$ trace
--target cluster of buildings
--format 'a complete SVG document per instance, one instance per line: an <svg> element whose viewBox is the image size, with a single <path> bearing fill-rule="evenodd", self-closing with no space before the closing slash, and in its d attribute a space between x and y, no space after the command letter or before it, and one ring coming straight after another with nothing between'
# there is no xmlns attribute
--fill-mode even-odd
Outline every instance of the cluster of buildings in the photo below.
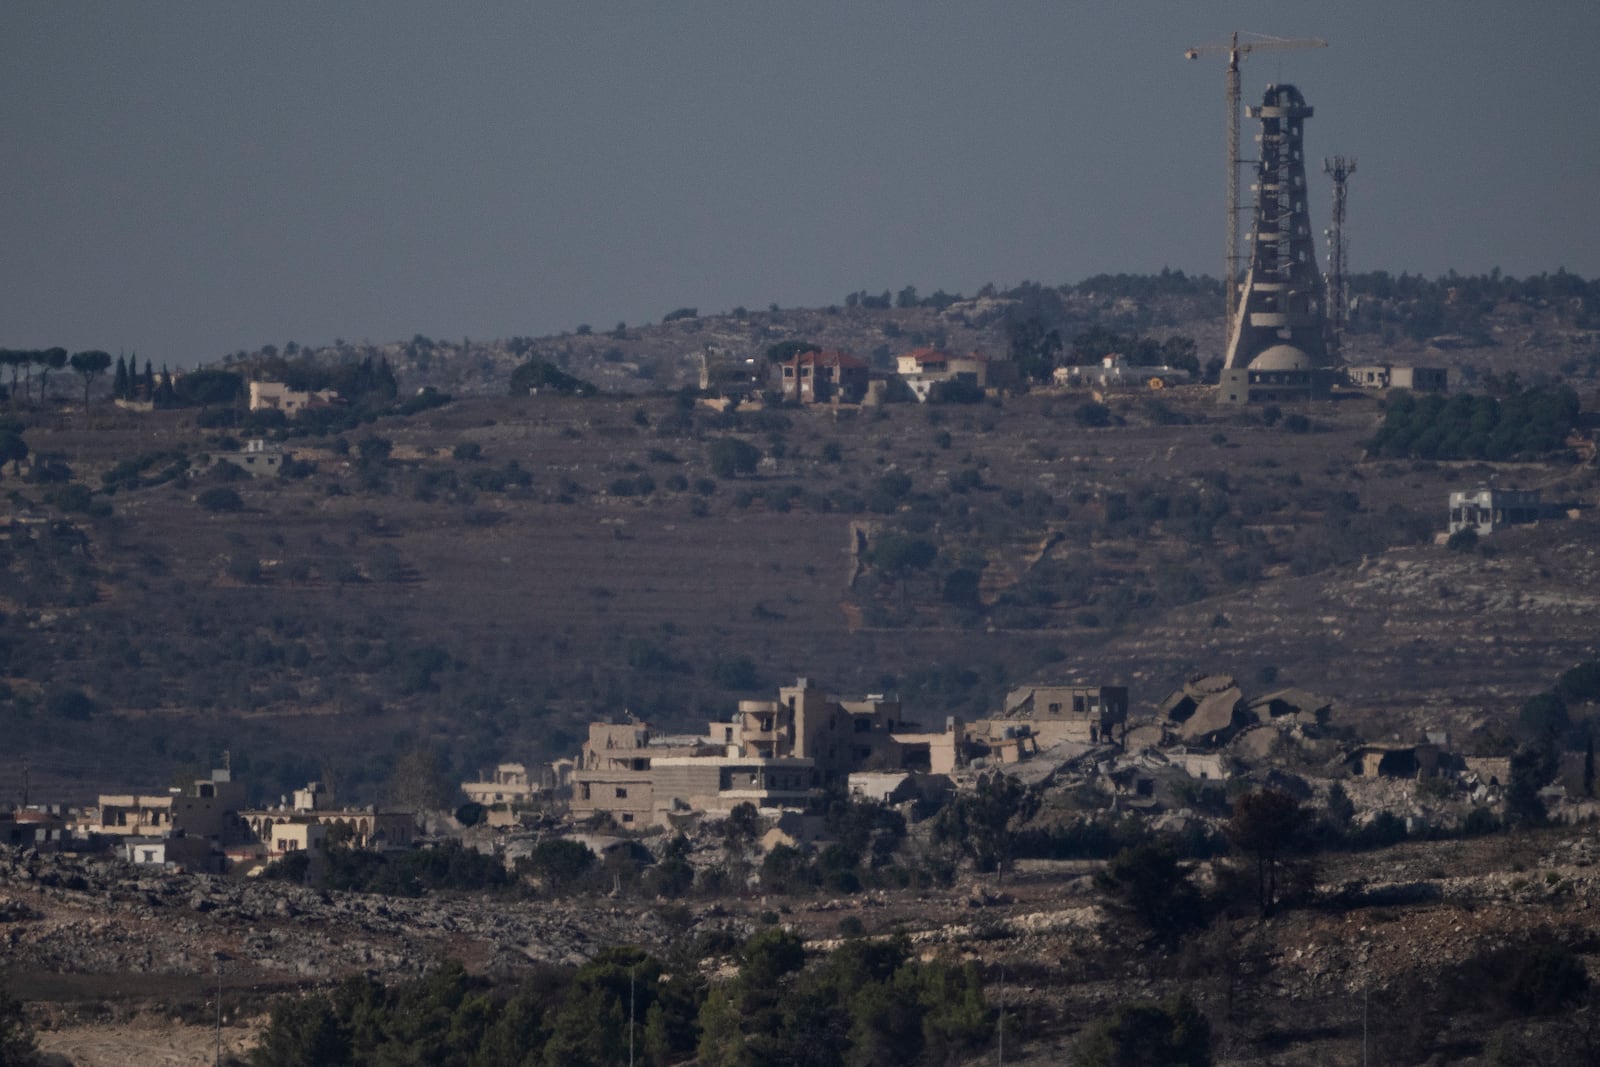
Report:
<svg viewBox="0 0 1600 1067"><path fill-rule="evenodd" d="M668 735L639 720L592 723L577 761L558 761L534 777L520 764L502 764L480 781L463 783L465 795L489 808L490 825L515 825L517 808L542 807L562 796L573 822L608 821L620 829L688 828L700 821L722 818L743 803L769 815L813 812L827 794L843 790L857 797L891 802L943 794L974 771L1026 760L1042 749L1067 743L1087 748L1115 742L1127 728L1128 700L1126 688L1099 686L1028 686L1012 691L1000 713L968 724L953 716L932 730L905 718L902 702L877 693L854 699L836 697L803 677L779 689L776 700L742 700L729 719L710 721L704 734Z"/></svg>
<svg viewBox="0 0 1600 1067"><path fill-rule="evenodd" d="M960 356L926 346L898 356L893 375L874 375L867 362L845 351L832 349L801 352L777 365L779 390L785 400L803 404L840 404L879 403L901 398L925 403L939 387L948 385L981 391L1014 386L1020 378L1015 361L993 358L978 352Z"/></svg>
<svg viewBox="0 0 1600 1067"><path fill-rule="evenodd" d="M248 870L294 852L318 852L332 844L381 852L410 849L418 837L412 812L339 807L326 785L314 782L267 808L248 805L245 786L226 765L186 787L150 794L101 794L93 807L77 810L59 806L27 807L0 815L0 844L56 850L110 850L129 863L217 872L242 865Z"/></svg>

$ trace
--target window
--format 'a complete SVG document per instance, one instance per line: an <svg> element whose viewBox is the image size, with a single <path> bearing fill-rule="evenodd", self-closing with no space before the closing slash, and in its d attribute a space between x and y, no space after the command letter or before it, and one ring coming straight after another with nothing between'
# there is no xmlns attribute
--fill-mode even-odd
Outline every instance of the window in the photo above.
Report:
<svg viewBox="0 0 1600 1067"><path fill-rule="evenodd" d="M634 815L630 812L623 812L620 820L624 823L630 823L634 821Z"/></svg>
<svg viewBox="0 0 1600 1067"><path fill-rule="evenodd" d="M625 787L619 786L615 788L615 794L616 798L621 799L627 798L627 790Z"/></svg>
<svg viewBox="0 0 1600 1067"><path fill-rule="evenodd" d="M1053 715L1061 713L1061 703L1050 703L1048 706L1048 712Z"/></svg>
<svg viewBox="0 0 1600 1067"><path fill-rule="evenodd" d="M854 721L854 731L857 733L863 733L870 732L872 728L872 722L870 718L864 717L857 717Z"/></svg>

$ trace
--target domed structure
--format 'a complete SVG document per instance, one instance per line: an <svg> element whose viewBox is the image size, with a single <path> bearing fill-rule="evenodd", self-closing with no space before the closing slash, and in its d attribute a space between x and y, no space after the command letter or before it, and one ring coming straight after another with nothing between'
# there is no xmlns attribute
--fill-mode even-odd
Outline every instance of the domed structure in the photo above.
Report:
<svg viewBox="0 0 1600 1067"><path fill-rule="evenodd" d="M1308 371L1314 368L1314 364L1310 356L1300 348L1286 344L1278 344L1264 350L1250 362L1249 369L1256 371Z"/></svg>

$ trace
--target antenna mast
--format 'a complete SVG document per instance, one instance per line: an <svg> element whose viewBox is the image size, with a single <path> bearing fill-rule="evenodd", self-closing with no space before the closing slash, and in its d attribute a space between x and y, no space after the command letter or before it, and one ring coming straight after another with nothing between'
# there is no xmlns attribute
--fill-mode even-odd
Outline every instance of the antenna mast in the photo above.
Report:
<svg viewBox="0 0 1600 1067"><path fill-rule="evenodd" d="M1348 323L1348 245L1344 233L1346 211L1347 179L1357 170L1357 160L1339 156L1324 160L1325 173L1333 180L1333 202L1330 228L1324 232L1328 242L1327 304L1333 342L1336 350L1342 347L1342 340Z"/></svg>

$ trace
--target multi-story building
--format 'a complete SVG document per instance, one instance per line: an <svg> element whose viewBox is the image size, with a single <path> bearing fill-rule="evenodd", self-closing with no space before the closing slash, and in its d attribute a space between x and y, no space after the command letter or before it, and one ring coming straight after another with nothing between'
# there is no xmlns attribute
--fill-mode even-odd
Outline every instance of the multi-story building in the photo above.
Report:
<svg viewBox="0 0 1600 1067"><path fill-rule="evenodd" d="M82 828L90 833L128 837L148 837L178 832L193 837L222 840L236 835L241 828L235 813L243 804L245 792L243 783L234 781L229 768L217 768L208 779L198 779L188 789L174 788L163 794L132 794L100 795L98 803L98 816Z"/></svg>
<svg viewBox="0 0 1600 1067"><path fill-rule="evenodd" d="M866 394L869 377L869 367L865 361L839 350L802 352L781 364L781 391L784 399L804 404L815 403L859 403Z"/></svg>
<svg viewBox="0 0 1600 1067"><path fill-rule="evenodd" d="M710 722L706 736L693 738L656 737L646 723L593 724L573 779L572 815L580 820L605 812L624 826L663 825L685 813L724 814L745 801L767 809L806 808L832 787L844 787L851 772L863 769L920 771L946 775L956 768L961 750L960 724L952 718L941 733L928 733L902 719L900 702L876 694L857 700L836 699L804 678L779 690L778 700L742 700L731 720Z"/></svg>

